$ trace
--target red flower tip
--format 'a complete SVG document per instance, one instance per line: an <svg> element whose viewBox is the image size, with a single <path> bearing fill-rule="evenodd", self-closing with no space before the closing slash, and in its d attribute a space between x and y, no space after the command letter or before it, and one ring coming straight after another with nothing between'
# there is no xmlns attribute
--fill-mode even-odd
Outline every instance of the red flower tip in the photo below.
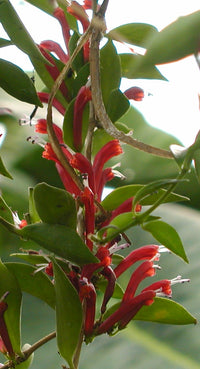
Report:
<svg viewBox="0 0 200 369"><path fill-rule="evenodd" d="M26 226L27 226L28 223L27 222L25 219L22 219L19 225L19 227L20 229Z"/></svg>
<svg viewBox="0 0 200 369"><path fill-rule="evenodd" d="M47 124L46 119L38 119L38 120L35 126L35 132L37 132L43 134L47 134Z"/></svg>
<svg viewBox="0 0 200 369"><path fill-rule="evenodd" d="M42 154L42 157L48 160L51 160L56 162L59 163L59 159L58 161L57 157L54 152L50 143L46 143L44 149L45 147L45 149Z"/></svg>
<svg viewBox="0 0 200 369"><path fill-rule="evenodd" d="M84 3L83 7L85 10L89 10L92 9L92 0L84 0Z"/></svg>
<svg viewBox="0 0 200 369"><path fill-rule="evenodd" d="M101 262L102 265L105 266L109 266L111 263L111 259L109 250L105 247L104 248L103 246L99 248L96 254L96 258L97 256Z"/></svg>
<svg viewBox="0 0 200 369"><path fill-rule="evenodd" d="M76 1L72 1L70 6L67 7L67 11L72 15L78 20L82 23L83 29L84 33L85 32L89 25L89 20L87 15L83 7Z"/></svg>
<svg viewBox="0 0 200 369"><path fill-rule="evenodd" d="M115 269L115 273L117 278L126 270L132 265L136 262L140 260L158 260L159 254L159 246L157 245L147 245L149 246L144 246L135 250L132 251Z"/></svg>
<svg viewBox="0 0 200 369"><path fill-rule="evenodd" d="M53 267L52 262L49 262L49 263L45 269L46 274L52 277L53 275Z"/></svg>
<svg viewBox="0 0 200 369"><path fill-rule="evenodd" d="M68 24L67 19L66 19L64 11L59 7L57 7L54 11L53 16L58 19L62 28L63 37L65 42L66 47L69 54L69 46L70 32L70 28Z"/></svg>
<svg viewBox="0 0 200 369"><path fill-rule="evenodd" d="M96 299L96 292L93 284L88 282L87 278L82 278L84 279L80 280L79 295L81 301L85 300L86 304L85 313L85 319L84 332L86 336L87 336L91 335L93 330L95 317Z"/></svg>
<svg viewBox="0 0 200 369"><path fill-rule="evenodd" d="M132 99L136 101L142 101L144 97L144 93L143 89L142 89L139 87L132 87L128 89L124 92L124 94L128 99Z"/></svg>

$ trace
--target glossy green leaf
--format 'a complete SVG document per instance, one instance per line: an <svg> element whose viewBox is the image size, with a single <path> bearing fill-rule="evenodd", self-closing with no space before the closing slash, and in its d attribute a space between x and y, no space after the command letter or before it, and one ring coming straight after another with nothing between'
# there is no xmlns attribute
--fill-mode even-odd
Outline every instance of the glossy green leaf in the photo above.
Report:
<svg viewBox="0 0 200 369"><path fill-rule="evenodd" d="M145 63L152 64L160 64L167 63L178 60L192 54L196 54L198 52L199 44L200 22L200 10L193 13L179 18L174 22L169 25L160 32L154 35L150 41L147 50L145 57Z"/></svg>
<svg viewBox="0 0 200 369"><path fill-rule="evenodd" d="M0 216L4 218L6 220L11 223L14 223L13 220L12 212L10 208L6 203L2 197L0 197Z"/></svg>
<svg viewBox="0 0 200 369"><path fill-rule="evenodd" d="M77 73L76 77L73 81L70 92L71 92L73 99L77 95L80 88L87 83L90 71L90 68L89 63L87 63L83 65Z"/></svg>
<svg viewBox="0 0 200 369"><path fill-rule="evenodd" d="M108 102L106 108L107 113L113 123L120 119L126 112L128 109L130 105L129 101L128 100L122 92L118 89L112 91L108 99Z"/></svg>
<svg viewBox="0 0 200 369"><path fill-rule="evenodd" d="M16 278L19 285L22 291L26 292L34 296L47 303L51 308L55 309L55 292L54 287L51 281L46 274L41 271L36 272L37 268L33 266L24 263L10 262L5 263L8 270L13 273Z"/></svg>
<svg viewBox="0 0 200 369"><path fill-rule="evenodd" d="M139 320L148 321L165 324L185 325L188 324L196 324L197 322L195 318L182 306L174 301L164 298L160 298L156 297L153 304L149 306L143 306L139 312L135 315L134 320Z"/></svg>
<svg viewBox="0 0 200 369"><path fill-rule="evenodd" d="M0 288L0 294L1 298L6 292L10 292L9 293L5 300L8 305L8 309L5 311L4 316L5 321L8 331L10 339L14 352L20 355L21 353L21 329L20 325L21 317L21 302L22 296L20 287L16 278L12 272L0 261L0 281L1 279Z"/></svg>
<svg viewBox="0 0 200 369"><path fill-rule="evenodd" d="M12 45L12 42L11 41L6 39L0 38L0 48L3 47Z"/></svg>
<svg viewBox="0 0 200 369"><path fill-rule="evenodd" d="M7 93L22 101L39 106L43 106L42 105L38 97L33 83L26 73L20 68L14 64L5 60L0 59L0 87L4 89Z"/></svg>
<svg viewBox="0 0 200 369"><path fill-rule="evenodd" d="M72 64L72 68L76 71L78 71L84 64L84 60L83 51L81 48L81 50L76 57ZM77 32L74 32L70 39L69 44L70 55L72 55L72 54L76 47L79 40L80 36Z"/></svg>
<svg viewBox="0 0 200 369"><path fill-rule="evenodd" d="M141 203L139 202L144 199L148 196L152 194L163 187L172 185L177 183L180 182L179 180L175 179L166 179L162 180L159 180L151 183L144 186L135 194L133 202L133 210L137 203Z"/></svg>
<svg viewBox="0 0 200 369"><path fill-rule="evenodd" d="M17 14L14 8L11 3L7 0L1 0L1 4L0 21L5 30L13 43L14 44L20 49L31 57L32 55L35 59L36 58L44 63L45 59L41 53L31 37L23 24Z"/></svg>
<svg viewBox="0 0 200 369"><path fill-rule="evenodd" d="M144 62L143 64L144 56L140 55L128 54L119 54L121 65L121 69L122 77L124 77L130 79L155 79L167 81L167 80L154 65L146 65ZM138 69L138 65L140 66Z"/></svg>
<svg viewBox="0 0 200 369"><path fill-rule="evenodd" d="M142 47L146 47L148 44L148 39L158 32L156 28L153 26L149 24L143 23L128 23L130 24L125 24L111 30L106 36L113 39L117 41L124 42L134 45Z"/></svg>
<svg viewBox="0 0 200 369"><path fill-rule="evenodd" d="M0 159L0 175L2 175L8 178L13 179L13 178L6 168L3 162L1 156Z"/></svg>
<svg viewBox="0 0 200 369"><path fill-rule="evenodd" d="M53 2L46 0L26 0L26 1L40 9L47 13L51 15L53 14L55 8Z"/></svg>
<svg viewBox="0 0 200 369"><path fill-rule="evenodd" d="M105 106L107 105L109 99L110 93L114 90L118 89L119 87L121 75L120 61L115 47L111 41L108 41L105 46L101 49L100 53L100 57L101 79L101 85L103 98Z"/></svg>
<svg viewBox="0 0 200 369"><path fill-rule="evenodd" d="M200 182L200 149L198 150L196 150L193 157L194 158L194 162L196 174L199 182Z"/></svg>
<svg viewBox="0 0 200 369"><path fill-rule="evenodd" d="M75 201L71 194L65 190L51 186L43 182L44 183L37 184L34 189L34 195L33 193L35 205L37 212L41 219L44 223L65 225L71 228L76 229L77 220L76 207Z"/></svg>
<svg viewBox="0 0 200 369"><path fill-rule="evenodd" d="M28 55L35 69L42 80L47 87L51 90L54 83L53 78L49 74L44 64L49 64L49 62L44 58L39 49L33 40L20 19L17 14L11 3L7 0L1 0L1 4L0 21L5 30L10 38L12 42L16 46ZM59 90L56 95L56 96L61 103L66 107L66 100L63 96ZM47 1L41 3L49 8L49 5ZM37 102L37 105L42 105Z"/></svg>
<svg viewBox="0 0 200 369"><path fill-rule="evenodd" d="M35 265L43 264L48 263L47 258L41 254L33 253L26 252L28 253L13 253L9 255L12 257L19 258L27 262L28 263Z"/></svg>
<svg viewBox="0 0 200 369"><path fill-rule="evenodd" d="M40 218L38 214L35 206L34 195L34 189L29 187L28 192L29 190L29 213L30 221L31 223L35 223L40 221Z"/></svg>
<svg viewBox="0 0 200 369"><path fill-rule="evenodd" d="M129 185L121 187L115 189L108 195L105 198L101 203L105 210L109 211L113 210L119 206L125 201L130 198L136 195L137 192L145 186L142 185ZM142 205L152 205L159 197L167 191L163 189L158 189L160 190L157 190L153 193L149 195L144 199L140 201L141 206ZM184 201L188 200L188 198L184 196L179 195L175 193L171 193L165 200L165 202L173 202Z"/></svg>
<svg viewBox="0 0 200 369"><path fill-rule="evenodd" d="M188 262L188 260L183 247L182 242L176 230L170 225L169 224L159 220L155 220L157 221L152 221L147 223L143 225L143 229L151 233L156 240L157 240L171 251L182 258L184 261Z"/></svg>
<svg viewBox="0 0 200 369"><path fill-rule="evenodd" d="M73 123L74 109L75 97L69 104L66 110L63 125L63 129L64 139L65 143L75 151L77 151L78 150L74 147L73 130ZM82 142L83 144L87 133L87 132L89 120L89 104L86 104L83 112L82 121Z"/></svg>
<svg viewBox="0 0 200 369"><path fill-rule="evenodd" d="M37 223L27 226L18 231L18 234L22 236L23 238L32 240L51 252L68 260L75 264L82 265L95 262L98 262L98 260L90 251L77 233L72 229L63 225L58 224Z"/></svg>
<svg viewBox="0 0 200 369"><path fill-rule="evenodd" d="M82 311L82 306L77 292L63 271L58 265L54 259L53 263L55 282L56 304L56 310L57 340L58 348L59 352L63 358L67 361L71 369L74 369L73 358L74 354L78 344L80 338L80 334L82 323L83 316Z"/></svg>

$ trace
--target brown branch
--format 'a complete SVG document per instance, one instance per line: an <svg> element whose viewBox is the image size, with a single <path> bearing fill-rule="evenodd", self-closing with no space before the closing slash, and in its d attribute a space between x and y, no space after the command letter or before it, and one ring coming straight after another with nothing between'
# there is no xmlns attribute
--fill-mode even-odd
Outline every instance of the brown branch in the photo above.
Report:
<svg viewBox="0 0 200 369"><path fill-rule="evenodd" d="M69 173L71 177L79 188L83 191L83 185L80 180L75 171L71 166L67 160L64 154L54 131L52 121L52 109L53 101L60 86L71 66L75 58L80 51L83 46L88 40L91 34L92 28L90 26L80 39L75 50L67 63L66 63L57 79L56 80L51 91L49 98L47 112L47 130L51 145L58 159L64 168Z"/></svg>
<svg viewBox="0 0 200 369"><path fill-rule="evenodd" d="M99 44L102 36L101 37L102 33L105 29L105 24L104 19L98 16L94 16L92 22L93 30L91 38L90 57L90 68L91 84L92 98L96 115L101 123L105 131L114 138L119 140L132 146L137 149L154 155L172 159L173 157L172 153L166 150L161 149L144 143L137 140L125 134L117 129L107 115L103 100L101 91L100 74Z"/></svg>
<svg viewBox="0 0 200 369"><path fill-rule="evenodd" d="M14 368L17 363L17 365L25 361L30 357L32 353L45 344L51 340L56 337L56 332L54 331L33 344L31 347L26 350L22 352L23 356L24 357L18 356L15 360L15 362L12 361L12 360L7 363L0 368L2 369L9 369Z"/></svg>

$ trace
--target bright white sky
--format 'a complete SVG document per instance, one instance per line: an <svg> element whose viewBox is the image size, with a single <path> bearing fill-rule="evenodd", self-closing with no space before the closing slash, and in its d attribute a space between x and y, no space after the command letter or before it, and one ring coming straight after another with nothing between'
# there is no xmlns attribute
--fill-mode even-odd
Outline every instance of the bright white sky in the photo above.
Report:
<svg viewBox="0 0 200 369"><path fill-rule="evenodd" d="M122 86L122 90L132 86L141 86L145 91L145 97L143 101L134 104L143 114L147 122L176 136L187 146L192 143L200 127L200 118L198 94L200 91L200 73L193 57L188 57L181 61L158 67L162 73L170 82L164 82L148 80L128 80ZM136 22L140 22L149 23L155 26L160 30L180 16L189 14L199 9L199 0L192 0L188 1L174 0L163 1L157 0L142 0L138 1L128 0L110 0L107 16L107 25L109 30L121 24ZM56 20L49 16L22 0L10 0L17 11L34 40L38 43L46 39L52 39L62 44L62 38L60 28ZM32 66L27 56L12 47L0 48L0 58L7 59L17 64L25 70L33 70ZM4 31L0 27L0 37L6 38Z"/></svg>

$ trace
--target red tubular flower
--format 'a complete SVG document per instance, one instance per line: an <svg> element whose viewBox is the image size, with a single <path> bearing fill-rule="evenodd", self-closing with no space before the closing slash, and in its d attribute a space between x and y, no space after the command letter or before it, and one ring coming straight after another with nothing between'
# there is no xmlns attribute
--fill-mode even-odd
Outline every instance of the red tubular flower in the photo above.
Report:
<svg viewBox="0 0 200 369"><path fill-rule="evenodd" d="M39 48L44 57L53 65L48 65L46 64L45 66L47 70L53 79L55 81L60 74L60 71L57 66L54 59L53 58L46 50L45 48L39 45ZM69 100L68 91L66 86L64 82L64 80L61 84L60 88L59 88L63 95L67 100Z"/></svg>
<svg viewBox="0 0 200 369"><path fill-rule="evenodd" d="M89 10L92 9L92 0L84 0L84 3L83 7L85 10Z"/></svg>
<svg viewBox="0 0 200 369"><path fill-rule="evenodd" d="M82 145L82 126L83 112L86 104L92 99L90 87L82 86L79 91L76 98L74 106L74 110L73 127L73 135L74 147L75 147L77 151L81 151Z"/></svg>
<svg viewBox="0 0 200 369"><path fill-rule="evenodd" d="M40 43L40 46L47 50L51 52L54 52L63 63L67 63L69 59L69 56L65 54L65 53L61 47L57 42L50 40L45 40Z"/></svg>
<svg viewBox="0 0 200 369"><path fill-rule="evenodd" d="M107 279L108 283L105 291L103 300L101 308L101 312L102 314L105 312L106 308L106 306L109 300L112 296L115 288L116 277L114 272L112 268L110 266L106 266L101 272L102 275Z"/></svg>
<svg viewBox="0 0 200 369"><path fill-rule="evenodd" d="M96 155L94 159L93 167L96 184L96 188L98 188L101 178L102 171L105 164L108 160L115 156L119 155L123 153L123 151L118 140L114 140L110 141L102 147Z"/></svg>
<svg viewBox="0 0 200 369"><path fill-rule="evenodd" d="M76 1L72 1L70 6L67 7L67 11L72 15L78 20L80 21L83 27L83 28L84 33L87 29L90 23L88 17L88 16L83 7Z"/></svg>
<svg viewBox="0 0 200 369"><path fill-rule="evenodd" d="M126 301L131 300L134 296L138 286L142 280L143 280L148 277L156 275L155 274L155 269L152 261L145 261L133 272L126 289L123 298L122 302ZM152 288L148 288L148 290L151 289L155 290Z"/></svg>
<svg viewBox="0 0 200 369"><path fill-rule="evenodd" d="M80 198L80 199L83 203L85 207L85 218L86 238L86 243L89 249L92 251L93 247L93 243L88 237L89 234L93 234L94 233L95 223L95 212L94 199L94 195L91 190L87 187L85 187L84 191L81 193Z"/></svg>
<svg viewBox="0 0 200 369"><path fill-rule="evenodd" d="M144 93L143 89L142 89L138 87L132 87L128 89L124 92L124 94L128 99L132 99L136 101L142 101L144 97Z"/></svg>
<svg viewBox="0 0 200 369"><path fill-rule="evenodd" d="M112 170L112 168L105 168L102 172L98 185L97 189L96 187L97 199L99 201L101 201L102 194L104 187L107 182L112 180L114 178L114 174Z"/></svg>
<svg viewBox="0 0 200 369"><path fill-rule="evenodd" d="M81 192L79 188L68 173L58 161L56 164L56 168L62 181L64 186L66 190L76 197L80 196Z"/></svg>
<svg viewBox="0 0 200 369"><path fill-rule="evenodd" d="M102 270L102 268L108 267L111 263L111 259L109 250L105 247L103 247L103 246L99 248L95 256L101 261L98 263L94 263L85 265L82 269L82 277L85 277L90 281L94 272L98 270Z"/></svg>
<svg viewBox="0 0 200 369"><path fill-rule="evenodd" d="M63 115L65 114L65 110L66 110L60 102L55 98L53 100L53 105L58 111L59 112ZM49 97L49 93L43 92L38 92L37 94L39 98L42 103L47 103L48 105Z"/></svg>
<svg viewBox="0 0 200 369"><path fill-rule="evenodd" d="M128 315L129 320L133 319L133 318L143 305L148 305L152 304L156 295L155 291L150 290L152 291L146 291L142 293L130 300L121 304L119 308L111 315L98 327L97 334L100 334L108 332L112 330L114 325L119 322L119 325L120 329L124 328L124 322Z"/></svg>
<svg viewBox="0 0 200 369"><path fill-rule="evenodd" d="M6 351L10 357L14 357L14 353L12 345L7 328L4 318L4 314L8 307L7 303L4 301L4 297L8 294L7 293L1 298L0 303L0 335L2 342L3 345L2 346Z"/></svg>
<svg viewBox="0 0 200 369"><path fill-rule="evenodd" d="M64 11L59 7L55 9L53 14L55 18L59 20L62 30L63 36L68 53L69 55L69 46L70 32L70 28L66 19Z"/></svg>
<svg viewBox="0 0 200 369"><path fill-rule="evenodd" d="M96 299L96 292L93 284L88 282L86 278L82 278L84 279L80 280L79 295L81 301L85 300L86 304L85 315L85 319L84 332L86 336L87 336L91 335L93 330L95 317Z"/></svg>
<svg viewBox="0 0 200 369"><path fill-rule="evenodd" d="M75 1L72 1L70 6L67 7L68 12L74 16L75 18L81 22L83 28L83 32L85 32L89 26L90 23L86 12L85 11L84 7L83 7ZM89 41L88 41L84 44L83 48L84 60L86 63L89 59Z"/></svg>
<svg viewBox="0 0 200 369"><path fill-rule="evenodd" d="M126 270L132 265L136 262L140 260L149 260L153 259L154 260L158 260L159 256L159 246L157 245L147 245L149 246L144 246L135 250L134 250L124 259L121 262L114 270L117 278Z"/></svg>
<svg viewBox="0 0 200 369"><path fill-rule="evenodd" d="M94 177L93 169L91 164L87 158L83 155L80 153L76 153L75 156L74 154L70 160L70 163L72 167L77 169L83 174L87 174L88 176L88 181L90 189L94 192L95 192L95 188Z"/></svg>
<svg viewBox="0 0 200 369"><path fill-rule="evenodd" d="M45 273L50 276L52 277L53 275L53 267L52 262L49 262L49 263L45 269Z"/></svg>
<svg viewBox="0 0 200 369"><path fill-rule="evenodd" d="M158 296L166 296L171 297L172 295L172 293L171 286L178 283L183 283L191 281L188 279L182 279L181 276L177 276L177 277L171 280L168 280L166 279L158 281L143 289L142 292L149 290L154 290Z"/></svg>

